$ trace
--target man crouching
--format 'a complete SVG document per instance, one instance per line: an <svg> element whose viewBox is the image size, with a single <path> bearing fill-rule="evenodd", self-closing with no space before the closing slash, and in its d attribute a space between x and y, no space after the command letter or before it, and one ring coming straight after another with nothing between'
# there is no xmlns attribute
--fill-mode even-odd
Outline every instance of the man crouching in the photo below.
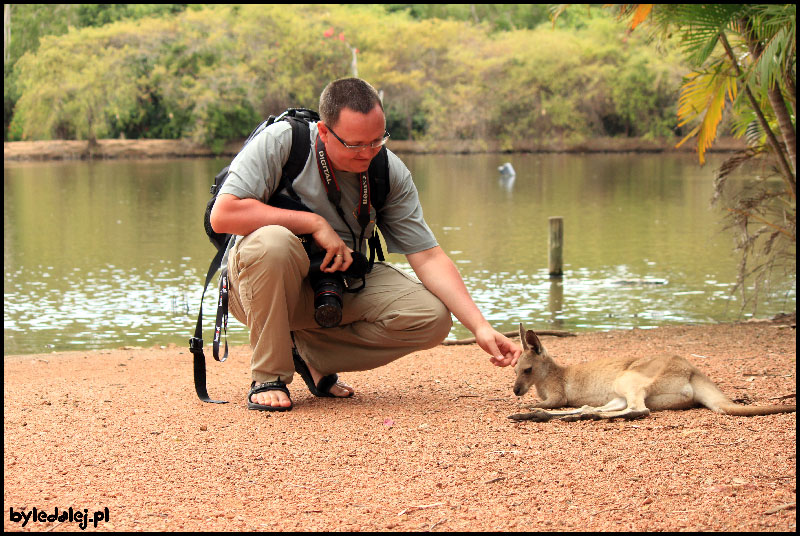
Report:
<svg viewBox="0 0 800 536"><path fill-rule="evenodd" d="M361 79L351 78L331 82L320 98L320 122L310 125L311 149L306 165L291 185L294 195L307 210L293 210L267 204L273 196L285 194L280 178L292 144L291 126L283 121L272 124L245 146L231 164L229 175L219 194L211 214L211 224L216 232L238 235L226 253L229 282L229 311L250 330L252 385L247 399L250 410L285 411L292 408L287 385L297 370L315 396L351 397L355 390L338 380L338 372L373 369L417 350L434 347L446 337L451 327L451 311L475 336L478 343L490 356L490 361L499 367L514 364L522 349L490 326L471 298L455 265L439 246L424 217L410 172L396 155L387 151L389 174L388 194L379 211L369 203L367 169L389 139L381 100L373 87ZM360 290L341 294L341 318L336 327L322 328L315 319L314 290L308 279L310 260L300 236L307 235L324 254L318 271L331 274L348 270L353 262L353 252L365 253L366 238L372 236L376 220L389 252L404 254L418 278L380 261L365 275ZM335 186L338 196L334 201L327 193Z"/></svg>

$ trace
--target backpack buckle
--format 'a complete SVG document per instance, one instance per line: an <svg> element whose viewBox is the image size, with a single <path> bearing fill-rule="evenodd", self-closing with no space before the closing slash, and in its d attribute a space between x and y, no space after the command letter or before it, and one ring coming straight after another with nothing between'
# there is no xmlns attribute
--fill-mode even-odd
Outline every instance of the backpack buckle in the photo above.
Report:
<svg viewBox="0 0 800 536"><path fill-rule="evenodd" d="M189 347L190 351L194 354L198 353L202 353L203 349L203 338L192 337L189 341L190 343Z"/></svg>

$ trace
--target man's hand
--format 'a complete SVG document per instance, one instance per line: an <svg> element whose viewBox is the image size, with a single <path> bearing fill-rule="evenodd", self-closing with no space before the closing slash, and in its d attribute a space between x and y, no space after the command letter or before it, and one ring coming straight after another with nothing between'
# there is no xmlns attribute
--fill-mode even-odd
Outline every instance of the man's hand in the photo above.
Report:
<svg viewBox="0 0 800 536"><path fill-rule="evenodd" d="M351 250L347 246L338 234L324 218L320 217L312 236L315 241L320 247L327 252L320 266L321 271L328 273L347 270L352 262Z"/></svg>
<svg viewBox="0 0 800 536"><path fill-rule="evenodd" d="M488 325L477 330L475 334L477 344L491 356L489 359L491 363L497 366L503 367L516 365L518 359L521 354L522 349L509 339L489 326Z"/></svg>

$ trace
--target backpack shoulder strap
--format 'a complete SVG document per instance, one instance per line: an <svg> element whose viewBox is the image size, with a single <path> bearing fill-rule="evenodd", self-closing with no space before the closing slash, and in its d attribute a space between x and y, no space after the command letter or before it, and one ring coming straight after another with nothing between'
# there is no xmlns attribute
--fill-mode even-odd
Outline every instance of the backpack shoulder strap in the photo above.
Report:
<svg viewBox="0 0 800 536"><path fill-rule="evenodd" d="M382 209L388 196L390 187L389 180L389 175L388 154L385 145L371 162L368 171L371 192L370 199L373 205L378 212Z"/></svg>
<svg viewBox="0 0 800 536"><path fill-rule="evenodd" d="M368 175L370 183L371 201L376 210L376 221L380 221L380 211L384 206L390 190L388 155L385 145L371 162L368 171ZM372 235L368 240L370 251L369 263L371 267L374 262L376 254L379 261L383 262L385 258L376 228Z"/></svg>
<svg viewBox="0 0 800 536"><path fill-rule="evenodd" d="M279 192L285 189L294 200L299 201L299 197L294 191L292 184L303 169L308 159L311 147L310 138L310 128L306 121L292 117L286 117L285 120L290 123L292 131L292 144L288 158L282 169L282 173L280 181L280 185L277 191Z"/></svg>

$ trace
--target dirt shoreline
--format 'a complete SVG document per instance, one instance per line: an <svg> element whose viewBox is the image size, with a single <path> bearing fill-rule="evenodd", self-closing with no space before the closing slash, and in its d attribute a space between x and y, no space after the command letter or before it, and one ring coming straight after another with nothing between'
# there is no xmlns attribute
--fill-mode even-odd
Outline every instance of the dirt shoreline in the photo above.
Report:
<svg viewBox="0 0 800 536"><path fill-rule="evenodd" d="M243 139L226 144L221 154L216 154L208 147L185 140L98 140L97 145L90 147L86 141L61 140L42 141L4 142L4 161L15 162L57 160L173 158L187 157L192 158L234 157L241 147ZM388 148L399 154L432 154L443 153L460 154L517 152L522 153L550 153L554 152L573 153L608 153L631 152L653 153L668 152L694 152L694 148L688 143L678 149L674 148L675 141L616 138L598 138L575 143L567 143L555 141L539 144L523 141L515 144L511 150L506 150L497 142L452 141L420 142L401 140L389 140ZM730 139L719 139L710 152L732 152L741 150L745 147L740 140Z"/></svg>
<svg viewBox="0 0 800 536"><path fill-rule="evenodd" d="M415 353L379 369L342 375L357 391L350 400L317 399L310 395L299 378L289 386L296 408L285 414L251 412L244 406L249 377L249 347L234 347L227 363L208 362L210 395L231 402L218 406L197 401L192 384L192 356L184 347L129 348L4 357L4 527L5 531L81 530L75 521L12 522L13 511L109 511L109 518L90 531L214 531L218 530L335 531L796 531L796 413L749 418L718 415L704 409L657 413L639 422L515 423L506 418L520 406L511 391L513 371L492 366L477 346L442 346ZM796 332L789 324L772 321L586 333L571 337L543 337L544 344L562 363L579 362L615 354L637 354L667 351L684 356L715 380L730 397L746 404L776 404L796 390Z"/></svg>

